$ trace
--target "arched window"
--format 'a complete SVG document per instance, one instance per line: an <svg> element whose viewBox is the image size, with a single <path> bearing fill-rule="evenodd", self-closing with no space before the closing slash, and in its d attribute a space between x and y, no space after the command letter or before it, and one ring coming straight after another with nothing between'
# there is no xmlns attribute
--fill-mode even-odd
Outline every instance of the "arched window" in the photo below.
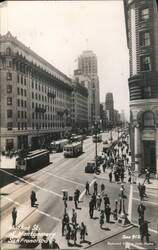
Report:
<svg viewBox="0 0 158 250"><path fill-rule="evenodd" d="M155 122L154 115L152 112L148 111L144 113L143 116L143 126L146 127L154 127L155 126Z"/></svg>
<svg viewBox="0 0 158 250"><path fill-rule="evenodd" d="M11 55L11 50L8 46L8 48L6 48L6 55L9 56Z"/></svg>

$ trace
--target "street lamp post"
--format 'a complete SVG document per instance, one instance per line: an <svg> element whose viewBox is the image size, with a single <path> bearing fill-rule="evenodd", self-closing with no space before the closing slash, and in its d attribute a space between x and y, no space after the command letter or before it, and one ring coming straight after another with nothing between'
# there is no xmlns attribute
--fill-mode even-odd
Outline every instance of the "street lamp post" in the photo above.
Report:
<svg viewBox="0 0 158 250"><path fill-rule="evenodd" d="M120 193L120 204L119 215L120 213L118 220L118 224L120 224L122 226L128 226L130 223L129 219L127 217L127 213L125 211L125 199L127 198L124 194L125 188L124 190L124 186L125 185L121 184Z"/></svg>
<svg viewBox="0 0 158 250"><path fill-rule="evenodd" d="M98 128L98 124L99 123L95 122L93 127L94 131L93 129L95 137L95 163L97 169L97 140Z"/></svg>

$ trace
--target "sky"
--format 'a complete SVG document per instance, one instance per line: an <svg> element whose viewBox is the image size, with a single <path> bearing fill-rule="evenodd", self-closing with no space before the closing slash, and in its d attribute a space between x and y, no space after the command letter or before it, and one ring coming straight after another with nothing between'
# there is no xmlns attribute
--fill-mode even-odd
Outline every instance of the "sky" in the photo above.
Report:
<svg viewBox="0 0 158 250"><path fill-rule="evenodd" d="M77 69L77 57L85 50L91 50L96 54L98 62L98 72L100 87L100 102L105 102L105 96L107 92L112 92L114 99L114 107L118 110L124 110L127 118L129 117L129 95L128 88L129 66L129 56L127 46L124 15L123 4L123 0L85 1L9 1L1 6L1 27L0 31L2 35L9 31L19 40L71 78L74 70Z"/></svg>

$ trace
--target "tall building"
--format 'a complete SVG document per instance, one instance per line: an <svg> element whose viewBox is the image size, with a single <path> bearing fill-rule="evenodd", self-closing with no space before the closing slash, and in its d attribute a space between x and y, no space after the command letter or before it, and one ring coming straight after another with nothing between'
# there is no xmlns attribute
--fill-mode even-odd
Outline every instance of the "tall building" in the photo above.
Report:
<svg viewBox="0 0 158 250"><path fill-rule="evenodd" d="M71 99L72 103L71 110L71 121L72 121L71 125L72 125L73 132L78 132L82 130L87 130L88 128L88 89L82 84L75 81L72 81L72 85L73 89Z"/></svg>
<svg viewBox="0 0 158 250"><path fill-rule="evenodd" d="M130 69L130 75L128 80L130 96L130 127L131 141L132 161L135 162L135 170L141 172L142 172L147 168L158 177L158 8L156 0L124 0L124 6L126 27L127 39L127 44L129 49Z"/></svg>
<svg viewBox="0 0 158 250"><path fill-rule="evenodd" d="M100 121L100 107L99 88L99 80L97 66L97 58L95 54L91 51L85 51L79 56L78 61L78 68L81 72L81 74L85 76L89 76L91 80L91 93L90 91L91 98L91 102L92 120L93 124L95 121Z"/></svg>
<svg viewBox="0 0 158 250"><path fill-rule="evenodd" d="M90 77L86 75L83 75L81 72L81 70L74 70L74 75L73 77L76 82L81 84L87 88L88 92L88 127L91 131L92 123L93 125L93 121L92 117L93 119L92 106L92 94L91 94L93 89L92 86Z"/></svg>
<svg viewBox="0 0 158 250"><path fill-rule="evenodd" d="M3 151L13 149L15 150L28 147L34 149L49 142L58 137L63 136L66 131L64 130L70 128L71 96L72 88L71 83L71 79L61 72L19 41L9 33L0 37L0 67L1 83L0 87L1 109L1 132L0 134L1 146L0 150Z"/></svg>
<svg viewBox="0 0 158 250"><path fill-rule="evenodd" d="M114 105L113 94L109 92L109 93L106 94L105 101L105 105L108 116L108 122L110 126L114 126Z"/></svg>

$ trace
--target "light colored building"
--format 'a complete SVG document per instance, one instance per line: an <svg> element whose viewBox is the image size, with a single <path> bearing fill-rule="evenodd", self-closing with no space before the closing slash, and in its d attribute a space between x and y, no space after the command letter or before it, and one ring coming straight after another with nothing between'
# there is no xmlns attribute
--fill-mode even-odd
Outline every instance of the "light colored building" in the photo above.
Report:
<svg viewBox="0 0 158 250"><path fill-rule="evenodd" d="M88 90L84 85L79 83L75 81L72 81L73 90L72 93L71 99L72 103L71 110L71 115L72 129L76 132L80 130L86 129L87 131L88 127Z"/></svg>
<svg viewBox="0 0 158 250"><path fill-rule="evenodd" d="M100 105L99 86L99 81L97 65L97 58L95 54L91 51L83 51L83 53L79 56L78 61L78 68L81 72L81 74L85 76L89 76L91 80L90 94L91 96L91 107L92 119L92 123L96 122L95 121L99 122L100 120Z"/></svg>
<svg viewBox="0 0 158 250"><path fill-rule="evenodd" d="M158 8L156 0L124 0L125 19L126 23L127 41L129 50L130 66L130 76L128 81L130 96L130 125L131 143L132 159L135 164L135 170L141 172L142 172L147 168L158 177Z"/></svg>
<svg viewBox="0 0 158 250"><path fill-rule="evenodd" d="M54 138L62 136L65 132L65 128L70 126L71 98L71 90L72 92L71 80L66 75L61 72L19 41L8 32L6 35L0 37L0 65L1 83L0 87L1 103L1 132L0 136L1 144L1 151L12 149L31 148L36 148L40 145L45 145Z"/></svg>
<svg viewBox="0 0 158 250"><path fill-rule="evenodd" d="M90 77L86 75L82 75L81 71L79 70L75 70L74 73L74 80L79 83L86 87L88 91L88 126L90 129L93 123L93 116L92 107L93 105L92 100L93 102L92 97L93 90Z"/></svg>

